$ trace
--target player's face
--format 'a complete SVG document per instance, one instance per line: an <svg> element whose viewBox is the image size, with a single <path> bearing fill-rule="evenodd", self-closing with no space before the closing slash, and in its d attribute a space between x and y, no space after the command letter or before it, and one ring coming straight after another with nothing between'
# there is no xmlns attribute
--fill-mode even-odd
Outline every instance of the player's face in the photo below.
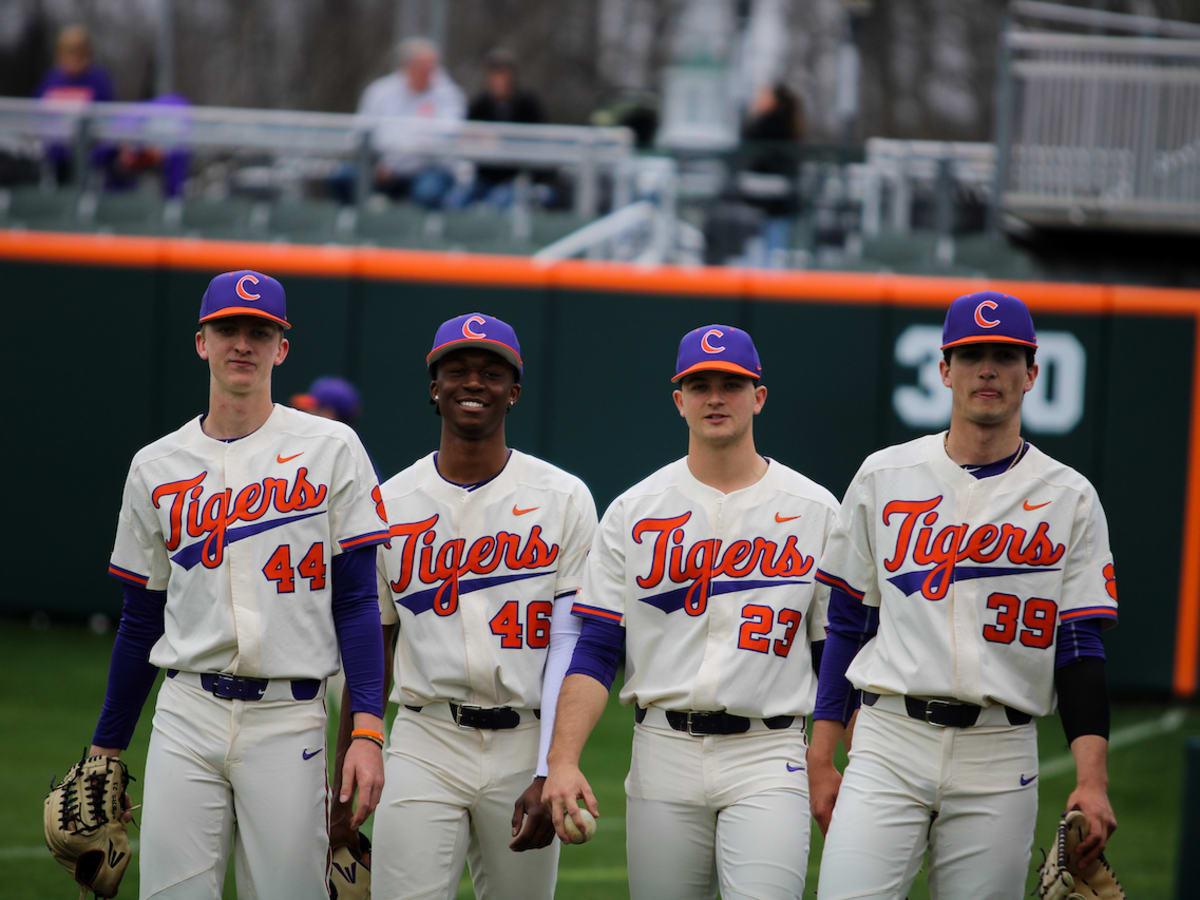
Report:
<svg viewBox="0 0 1200 900"><path fill-rule="evenodd" d="M1038 372L1037 364L1028 365L1024 348L1015 345L995 343L980 343L954 348L949 362L941 361L940 366L943 383L952 390L952 416L980 425L996 425L1006 423L1019 415L1024 394L1032 388Z"/></svg>
<svg viewBox="0 0 1200 900"><path fill-rule="evenodd" d="M673 396L676 405L694 437L716 446L732 444L744 438L751 428L753 417L761 411L767 393L765 385L755 386L753 380L747 377L716 371L708 371L686 376Z"/></svg>
<svg viewBox="0 0 1200 900"><path fill-rule="evenodd" d="M510 405L516 402L521 390L514 368L496 354L484 350L466 349L450 353L437 363L435 377L430 386L430 395L437 406L446 427L463 438L478 440L491 435L502 426Z"/></svg>
<svg viewBox="0 0 1200 900"><path fill-rule="evenodd" d="M289 343L279 327L260 317L250 316L233 316L206 323L196 335L196 347L198 355L209 363L211 375L215 383L230 394L247 394L269 387L272 369L286 358Z"/></svg>

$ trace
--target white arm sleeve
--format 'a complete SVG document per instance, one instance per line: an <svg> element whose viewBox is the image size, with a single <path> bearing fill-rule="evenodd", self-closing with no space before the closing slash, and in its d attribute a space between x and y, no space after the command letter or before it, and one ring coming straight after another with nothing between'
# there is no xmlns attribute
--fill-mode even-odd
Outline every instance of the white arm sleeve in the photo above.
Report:
<svg viewBox="0 0 1200 900"><path fill-rule="evenodd" d="M581 631L582 619L571 614L571 607L574 595L560 597L555 603L551 621L550 640L543 680L541 699L541 726L537 765L534 777L544 777L548 775L547 757L552 738L559 692Z"/></svg>

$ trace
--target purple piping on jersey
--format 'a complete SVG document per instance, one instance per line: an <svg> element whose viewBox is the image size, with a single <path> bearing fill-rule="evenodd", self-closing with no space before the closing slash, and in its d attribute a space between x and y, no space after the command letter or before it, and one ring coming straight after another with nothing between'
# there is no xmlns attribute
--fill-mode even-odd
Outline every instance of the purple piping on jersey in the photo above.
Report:
<svg viewBox="0 0 1200 900"><path fill-rule="evenodd" d="M799 579L757 580L740 579L735 581L710 582L707 594L712 596L749 590L787 585L799 585L810 584L810 581ZM643 597L638 599L669 614L683 608L687 595L697 589L694 584L648 597Z"/></svg>
<svg viewBox="0 0 1200 900"><path fill-rule="evenodd" d="M1102 618L1109 618L1116 619L1118 616L1118 612L1115 608L1109 607L1090 607L1071 610L1060 615L1060 622L1067 622L1080 619L1097 617Z"/></svg>
<svg viewBox="0 0 1200 900"><path fill-rule="evenodd" d="M435 469L442 480L450 484L463 489L469 492L476 490L498 477L505 470L512 455L512 451L510 448L504 464L494 475L480 481L471 483L457 483L443 476L437 466L439 452L435 450L433 461Z"/></svg>
<svg viewBox="0 0 1200 900"><path fill-rule="evenodd" d="M526 573L487 577L458 582L457 595L462 595L506 583L553 574L553 570L530 573ZM432 609L438 592L446 589L448 584L444 583L435 587L409 594L397 599L396 603L410 610L415 616Z"/></svg>
<svg viewBox="0 0 1200 900"><path fill-rule="evenodd" d="M571 613L583 617L595 617L603 620L620 624L623 618L622 614L601 608L575 602L572 606Z"/></svg>
<svg viewBox="0 0 1200 900"><path fill-rule="evenodd" d="M1016 463L1026 452L1030 448L1028 442L1024 442L1019 450L1003 459L977 467L968 465L960 466L969 474L978 479L1000 475L1012 468Z"/></svg>
<svg viewBox="0 0 1200 900"><path fill-rule="evenodd" d="M235 542L275 528L311 517L325 514L326 510L319 511L276 519L265 522L257 522L250 525L230 527L224 533L223 545L227 546ZM171 559L185 570L189 570L200 562L208 537L180 549ZM387 539L386 534L383 540Z"/></svg>
<svg viewBox="0 0 1200 900"><path fill-rule="evenodd" d="M843 580L818 568L815 576L816 580L850 595L857 599L861 600L864 596L864 592L856 589Z"/></svg>
<svg viewBox="0 0 1200 900"><path fill-rule="evenodd" d="M339 545L343 551L354 549L364 546L388 542L390 536L390 532L387 528L381 531L372 532L352 537L339 541Z"/></svg>
<svg viewBox="0 0 1200 900"><path fill-rule="evenodd" d="M139 587L145 588L148 583L149 578L129 570L124 569L120 567L110 563L108 569L109 574L121 580L135 585Z"/></svg>
<svg viewBox="0 0 1200 900"><path fill-rule="evenodd" d="M949 575L949 582L954 582L984 578L1058 571L1058 568L1038 567L1034 568L1016 567L990 567L954 566ZM907 596L920 590L928 575L937 568L906 572L886 579Z"/></svg>

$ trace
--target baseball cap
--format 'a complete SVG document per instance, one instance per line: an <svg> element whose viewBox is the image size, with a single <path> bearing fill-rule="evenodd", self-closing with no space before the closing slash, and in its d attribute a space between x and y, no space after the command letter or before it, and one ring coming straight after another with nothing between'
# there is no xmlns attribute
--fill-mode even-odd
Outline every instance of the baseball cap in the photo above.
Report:
<svg viewBox="0 0 1200 900"><path fill-rule="evenodd" d="M1036 348L1037 342L1031 315L1024 302L1014 296L994 291L983 291L957 297L950 305L944 323L942 349L974 343L1010 343Z"/></svg>
<svg viewBox="0 0 1200 900"><path fill-rule="evenodd" d="M437 329L432 348L426 356L426 364L431 370L437 361L449 353L460 349L477 348L490 351L500 356L516 368L519 376L523 373L523 364L520 352L520 346L513 328L498 318L480 313L469 313L447 320Z"/></svg>
<svg viewBox="0 0 1200 900"><path fill-rule="evenodd" d="M203 296L199 316L200 323L231 316L254 316L268 319L287 329L291 327L286 315L286 301L284 289L277 280L267 275L250 270L239 270L220 274L212 279Z"/></svg>
<svg viewBox="0 0 1200 900"><path fill-rule="evenodd" d="M762 379L762 369L757 351L749 333L732 326L715 324L698 328L686 333L680 342L677 356L676 373L671 381L678 381L688 374L710 370L730 372L756 379Z"/></svg>
<svg viewBox="0 0 1200 900"><path fill-rule="evenodd" d="M320 407L324 407L333 410L340 421L350 422L358 418L361 408L360 394L356 387L345 379L334 376L326 376L315 379L307 392L293 396L291 402L294 407L307 411L312 411Z"/></svg>

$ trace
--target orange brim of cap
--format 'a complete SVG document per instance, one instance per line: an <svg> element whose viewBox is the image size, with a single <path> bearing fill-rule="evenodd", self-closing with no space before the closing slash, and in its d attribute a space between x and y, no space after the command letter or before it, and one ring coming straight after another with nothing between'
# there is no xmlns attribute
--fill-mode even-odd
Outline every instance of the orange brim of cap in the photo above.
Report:
<svg viewBox="0 0 1200 900"><path fill-rule="evenodd" d="M279 324L286 329L290 329L291 325L285 320L255 308L241 307L227 307L198 320L201 324L215 319L234 316L250 316L264 318Z"/></svg>
<svg viewBox="0 0 1200 900"><path fill-rule="evenodd" d="M487 338L462 338L447 342L432 349L426 356L426 365L428 366L454 350L475 346L495 353L519 369L523 369L523 362L521 358L511 346L500 341Z"/></svg>
<svg viewBox="0 0 1200 900"><path fill-rule="evenodd" d="M701 371L724 371L746 376L755 379L761 379L761 373L756 373L734 363L714 360L710 362L699 362L676 374L670 381L675 382L690 374Z"/></svg>
<svg viewBox="0 0 1200 900"><path fill-rule="evenodd" d="M1019 339L1007 337L987 336L979 335L981 336L970 336L942 345L940 349L944 350L952 347L976 343L999 343L1016 344L1022 346L1036 348L1037 346L1036 341L1032 342L1026 341Z"/></svg>

